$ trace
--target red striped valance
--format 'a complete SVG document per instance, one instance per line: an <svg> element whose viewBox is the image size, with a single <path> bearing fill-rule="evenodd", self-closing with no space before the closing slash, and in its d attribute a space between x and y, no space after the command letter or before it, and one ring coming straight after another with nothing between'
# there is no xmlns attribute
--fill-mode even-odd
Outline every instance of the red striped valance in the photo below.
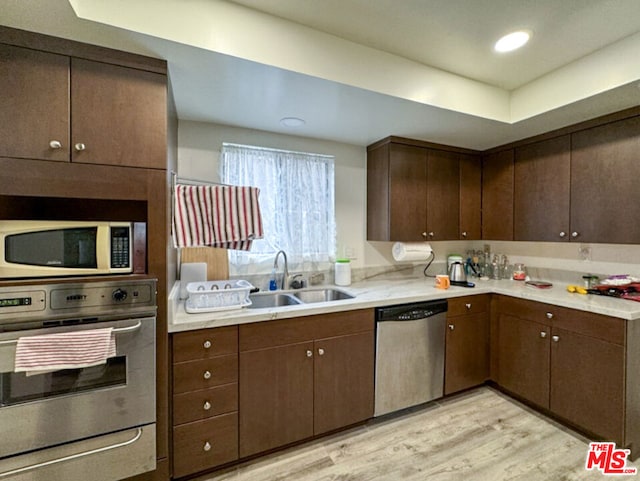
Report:
<svg viewBox="0 0 640 481"><path fill-rule="evenodd" d="M242 250L250 250L252 241L263 237L263 229L258 200L259 189L254 187L219 185L189 185L177 184L174 194L173 238L175 247L201 247L206 246Z"/></svg>

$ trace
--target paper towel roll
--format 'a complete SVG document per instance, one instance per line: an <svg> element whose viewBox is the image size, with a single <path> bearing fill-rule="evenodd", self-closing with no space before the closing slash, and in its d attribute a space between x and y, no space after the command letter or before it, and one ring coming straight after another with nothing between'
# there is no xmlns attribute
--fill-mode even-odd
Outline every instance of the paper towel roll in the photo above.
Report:
<svg viewBox="0 0 640 481"><path fill-rule="evenodd" d="M426 261L433 251L429 243L425 242L415 242L411 243L395 242L392 247L392 254L395 261L402 262L422 261Z"/></svg>

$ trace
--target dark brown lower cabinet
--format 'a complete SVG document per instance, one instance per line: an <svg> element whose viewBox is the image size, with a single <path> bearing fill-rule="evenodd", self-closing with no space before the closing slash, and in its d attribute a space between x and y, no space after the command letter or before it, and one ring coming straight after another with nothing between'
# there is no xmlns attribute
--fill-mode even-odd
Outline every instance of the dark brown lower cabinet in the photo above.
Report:
<svg viewBox="0 0 640 481"><path fill-rule="evenodd" d="M489 378L489 296L485 295L478 296L467 296L449 300L445 346L445 382L444 393L447 395L482 384Z"/></svg>
<svg viewBox="0 0 640 481"><path fill-rule="evenodd" d="M500 386L512 393L549 411L572 424L607 441L613 441L622 446L630 446L635 435L636 428L628 425L625 433L625 423L628 416L627 389L637 390L632 383L630 388L625 384L626 360L626 324L625 320L535 302L503 297L499 302L497 348L498 373L497 381Z"/></svg>
<svg viewBox="0 0 640 481"><path fill-rule="evenodd" d="M560 329L554 328L552 332L551 355L550 410L573 423L601 436L605 439L622 443L623 437L622 415L624 411L624 347L619 345Z"/></svg>
<svg viewBox="0 0 640 481"><path fill-rule="evenodd" d="M240 325L239 447L240 457L249 456L367 420L373 416L374 372L374 317L372 309L244 325Z"/></svg>
<svg viewBox="0 0 640 481"><path fill-rule="evenodd" d="M247 456L313 436L313 356L313 342L307 342L240 353L240 457Z"/></svg>
<svg viewBox="0 0 640 481"><path fill-rule="evenodd" d="M316 388L314 392L314 434L321 434L371 418L373 411L374 370L374 360L373 347L375 343L374 330L362 333L325 339L315 341L314 382Z"/></svg>
<svg viewBox="0 0 640 481"><path fill-rule="evenodd" d="M502 313L499 317L498 350L499 367L498 374L498 383L506 389L544 408L549 408L549 395L550 349L549 341L550 331L548 326Z"/></svg>

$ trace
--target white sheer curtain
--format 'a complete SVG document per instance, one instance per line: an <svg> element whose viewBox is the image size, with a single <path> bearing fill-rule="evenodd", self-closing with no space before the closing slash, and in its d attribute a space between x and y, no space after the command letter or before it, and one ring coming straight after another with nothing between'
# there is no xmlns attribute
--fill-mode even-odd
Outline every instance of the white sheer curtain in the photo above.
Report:
<svg viewBox="0 0 640 481"><path fill-rule="evenodd" d="M275 254L280 250L284 250L288 256L290 270L301 270L325 268L335 259L336 243L334 177L334 156L287 151L225 143L221 149L220 176L223 183L260 187L259 199L264 229L264 239L254 241L250 252L230 251L229 260L236 273L249 273L270 272Z"/></svg>

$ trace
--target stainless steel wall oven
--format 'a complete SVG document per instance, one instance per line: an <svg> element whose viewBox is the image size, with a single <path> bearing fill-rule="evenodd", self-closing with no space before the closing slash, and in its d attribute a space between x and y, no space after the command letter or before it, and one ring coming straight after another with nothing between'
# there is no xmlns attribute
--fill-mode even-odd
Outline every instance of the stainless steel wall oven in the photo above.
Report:
<svg viewBox="0 0 640 481"><path fill-rule="evenodd" d="M2 434L0 445L0 481L87 481L114 481L155 469L156 448L155 431L155 344L156 286L153 278L131 281L107 281L29 285L14 287L0 287L0 427ZM98 365L28 375L24 372L15 372L16 345L20 337L85 331L110 327L116 343L115 356Z"/></svg>

